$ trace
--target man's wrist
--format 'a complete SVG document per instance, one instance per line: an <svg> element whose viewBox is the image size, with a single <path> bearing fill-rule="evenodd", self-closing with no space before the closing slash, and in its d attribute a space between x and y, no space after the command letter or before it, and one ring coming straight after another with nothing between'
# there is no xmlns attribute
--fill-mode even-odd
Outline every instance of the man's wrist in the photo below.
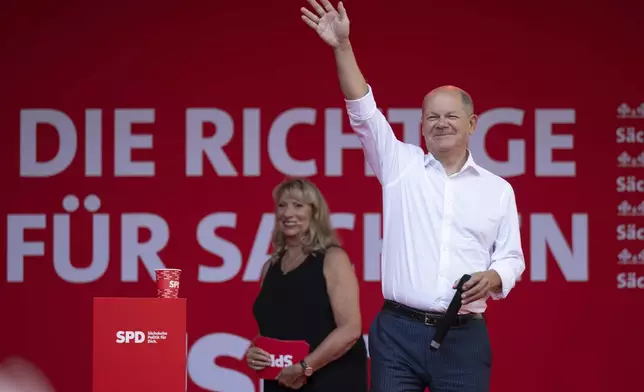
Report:
<svg viewBox="0 0 644 392"><path fill-rule="evenodd" d="M490 291L498 293L502 291L502 280L499 273L495 270L494 269L490 269L489 271L488 269L489 279L491 284Z"/></svg>

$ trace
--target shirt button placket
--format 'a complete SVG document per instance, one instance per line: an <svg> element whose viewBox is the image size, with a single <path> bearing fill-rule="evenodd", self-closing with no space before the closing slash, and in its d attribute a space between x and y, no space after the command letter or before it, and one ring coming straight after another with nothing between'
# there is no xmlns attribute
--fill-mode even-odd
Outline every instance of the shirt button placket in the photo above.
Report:
<svg viewBox="0 0 644 392"><path fill-rule="evenodd" d="M441 230L440 262L440 274L442 277L446 277L450 266L450 240L454 216L453 211L453 201L454 197L453 182L450 178L446 178L445 180L443 214L443 218Z"/></svg>

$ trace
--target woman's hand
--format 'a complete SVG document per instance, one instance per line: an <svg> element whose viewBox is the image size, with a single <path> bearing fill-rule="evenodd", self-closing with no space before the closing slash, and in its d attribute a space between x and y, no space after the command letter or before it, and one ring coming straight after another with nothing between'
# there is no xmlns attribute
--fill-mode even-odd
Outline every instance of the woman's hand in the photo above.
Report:
<svg viewBox="0 0 644 392"><path fill-rule="evenodd" d="M306 382L306 377L304 374L304 370L301 365L297 364L296 365L292 365L285 368L281 371L277 378L279 384L288 387L292 389L298 389L302 387Z"/></svg>
<svg viewBox="0 0 644 392"><path fill-rule="evenodd" d="M251 369L258 371L263 369L271 364L270 354L258 347L253 346L249 348L246 354L246 358L247 364Z"/></svg>

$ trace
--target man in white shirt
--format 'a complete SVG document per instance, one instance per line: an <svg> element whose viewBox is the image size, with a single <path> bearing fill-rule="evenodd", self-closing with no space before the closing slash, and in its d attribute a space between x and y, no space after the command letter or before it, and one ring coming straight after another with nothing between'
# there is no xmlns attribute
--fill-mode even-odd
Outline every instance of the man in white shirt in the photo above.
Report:
<svg viewBox="0 0 644 392"><path fill-rule="evenodd" d="M384 230L381 269L385 305L372 324L369 337L372 392L424 391L427 386L433 392L481 392L489 390L491 351L484 318L487 298L501 299L506 297L525 268L519 229L519 222L513 189L508 182L477 165L468 149L468 141L475 129L477 118L470 95L454 86L444 86L427 93L422 104L422 133L429 153L425 154L420 147L398 141L383 114L378 110L373 93L360 71L349 42L349 19L341 1L336 9L326 0L308 0L313 10L302 7L302 18L334 51L338 75L352 127L361 141L368 162L382 185ZM436 322L442 317L455 293L455 284L465 273L473 276L464 286L463 304L458 317L438 352L430 352L429 345L436 331Z"/></svg>

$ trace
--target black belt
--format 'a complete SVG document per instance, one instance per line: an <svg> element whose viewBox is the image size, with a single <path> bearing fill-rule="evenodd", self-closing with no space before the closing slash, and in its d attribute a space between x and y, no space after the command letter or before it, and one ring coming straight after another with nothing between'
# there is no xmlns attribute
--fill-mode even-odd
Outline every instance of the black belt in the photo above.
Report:
<svg viewBox="0 0 644 392"><path fill-rule="evenodd" d="M443 313L435 312L426 312L409 307L387 299L384 304L383 309L413 320L421 322L429 326L436 326L438 322L444 315ZM458 315L452 327L457 327L465 325L469 320L479 320L484 318L483 314L461 314L463 315Z"/></svg>

